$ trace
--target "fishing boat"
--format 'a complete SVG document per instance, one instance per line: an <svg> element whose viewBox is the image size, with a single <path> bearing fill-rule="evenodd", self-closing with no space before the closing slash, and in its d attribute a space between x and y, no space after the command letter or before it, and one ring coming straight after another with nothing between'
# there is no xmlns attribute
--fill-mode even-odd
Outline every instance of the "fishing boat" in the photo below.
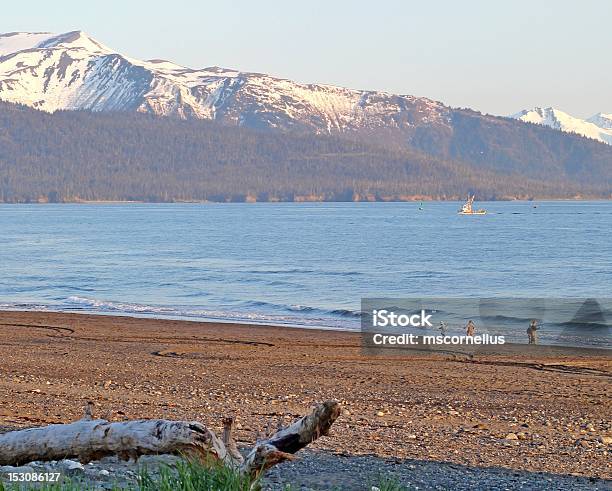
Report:
<svg viewBox="0 0 612 491"><path fill-rule="evenodd" d="M468 196L467 201L461 208L458 213L462 215L486 215L486 210L482 209L474 210L473 207L473 203L476 195Z"/></svg>

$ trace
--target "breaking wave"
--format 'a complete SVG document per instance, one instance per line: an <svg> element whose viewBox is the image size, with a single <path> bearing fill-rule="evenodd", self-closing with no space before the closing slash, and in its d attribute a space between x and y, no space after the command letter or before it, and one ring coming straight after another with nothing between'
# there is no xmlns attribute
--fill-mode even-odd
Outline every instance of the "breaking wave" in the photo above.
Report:
<svg viewBox="0 0 612 491"><path fill-rule="evenodd" d="M114 301L76 296L70 296L65 301L64 309L75 311L142 315L156 317L167 317L187 319L212 320L218 320L232 322L268 323L304 327L327 327L335 329L348 330L358 329L361 312L347 309L325 309L316 307L300 305L287 305L258 301L249 301L225 308L205 308L189 306L179 307L172 307Z"/></svg>

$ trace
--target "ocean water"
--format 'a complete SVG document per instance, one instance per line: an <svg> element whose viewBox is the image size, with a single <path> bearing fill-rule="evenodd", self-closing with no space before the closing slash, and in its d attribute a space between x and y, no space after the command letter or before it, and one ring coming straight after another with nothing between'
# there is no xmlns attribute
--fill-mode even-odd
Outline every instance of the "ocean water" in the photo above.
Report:
<svg viewBox="0 0 612 491"><path fill-rule="evenodd" d="M612 202L503 202L477 203L488 210L487 216L458 216L458 202L426 202L420 211L418 203L179 204L0 205L0 310L51 310L264 323L338 329L359 329L361 297L549 297L610 298L612 287Z"/></svg>

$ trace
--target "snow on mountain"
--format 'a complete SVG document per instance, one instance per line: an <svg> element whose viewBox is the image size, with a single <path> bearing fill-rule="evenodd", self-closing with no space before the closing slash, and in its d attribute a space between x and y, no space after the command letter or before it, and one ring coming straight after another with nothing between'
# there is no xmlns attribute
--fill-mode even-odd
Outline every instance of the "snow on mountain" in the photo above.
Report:
<svg viewBox="0 0 612 491"><path fill-rule="evenodd" d="M51 112L62 109L84 109L96 111L128 110L189 118L220 120L225 123L265 128L298 129L328 132L350 129L402 128L419 124L449 124L449 109L440 103L424 98L342 88L329 85L303 84L258 73L249 73L216 67L192 69L163 60L139 60L122 55L99 43L83 32L75 31L57 35L49 33L20 33L0 34L0 100L24 104L42 110Z"/></svg>
<svg viewBox="0 0 612 491"><path fill-rule="evenodd" d="M587 120L577 118L555 108L550 107L546 108L537 107L530 110L524 110L511 116L512 118L531 123L539 124L570 133L574 133L606 143L612 144L612 115L600 113Z"/></svg>
<svg viewBox="0 0 612 491"><path fill-rule="evenodd" d="M20 33L0 35L0 44L2 51L0 58L0 99L10 102L20 103L49 112L61 109L82 109L105 110L137 109L136 99L146 92L150 77L144 68L136 66L80 31L76 31L60 35ZM17 47L18 51L8 52Z"/></svg>
<svg viewBox="0 0 612 491"><path fill-rule="evenodd" d="M601 128L608 129L612 130L612 114L605 114L600 112L585 121L595 124Z"/></svg>
<svg viewBox="0 0 612 491"><path fill-rule="evenodd" d="M100 43L80 30L61 34L23 32L0 34L0 100L28 105L34 108L50 112L62 109L83 109L97 111L136 111L183 118L212 119L228 124L260 128L270 128L331 132L355 129L374 131L379 128L409 128L424 125L451 127L452 110L442 104L425 98L351 89L321 84L302 84L268 75L215 67L193 69L164 60L140 60L123 55ZM612 144L612 115L600 113L587 120L576 118L554 108L536 108L516 114L514 118L582 135Z"/></svg>
<svg viewBox="0 0 612 491"><path fill-rule="evenodd" d="M21 33L15 32L13 33L8 33L0 35L0 56L35 47L36 46L45 40L53 36L51 33Z"/></svg>

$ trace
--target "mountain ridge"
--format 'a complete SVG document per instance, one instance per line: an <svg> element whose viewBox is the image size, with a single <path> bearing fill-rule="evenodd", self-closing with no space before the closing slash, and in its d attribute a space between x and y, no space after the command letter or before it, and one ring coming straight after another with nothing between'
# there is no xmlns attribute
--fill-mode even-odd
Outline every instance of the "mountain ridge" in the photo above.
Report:
<svg viewBox="0 0 612 491"><path fill-rule="evenodd" d="M192 69L167 61L143 61L112 51L80 30L58 35L47 33L12 33L0 37L0 99L10 102L19 103L50 112L61 109L114 110L133 110L167 116L215 120L230 124L276 129L327 132L380 127L402 127L411 119L434 120L443 124L448 111L443 104L420 97L346 88L322 84L303 84L265 74L214 67Z"/></svg>
<svg viewBox="0 0 612 491"><path fill-rule="evenodd" d="M209 119L225 124L262 129L324 133L361 132L376 132L382 129L405 131L409 144L415 129L436 126L439 130L452 129L453 114L459 111L431 99L409 95L399 95L381 91L351 89L328 84L301 83L266 74L213 66L204 68L189 68L171 61L158 59L140 60L115 51L81 30L58 34L47 32L13 32L0 35L0 100L21 104L49 112L62 109L75 110L110 111L126 110L187 119ZM535 108L510 116L515 119L545 125L598 140L604 143L612 143L612 116L600 113L587 120L580 120L553 108Z"/></svg>

